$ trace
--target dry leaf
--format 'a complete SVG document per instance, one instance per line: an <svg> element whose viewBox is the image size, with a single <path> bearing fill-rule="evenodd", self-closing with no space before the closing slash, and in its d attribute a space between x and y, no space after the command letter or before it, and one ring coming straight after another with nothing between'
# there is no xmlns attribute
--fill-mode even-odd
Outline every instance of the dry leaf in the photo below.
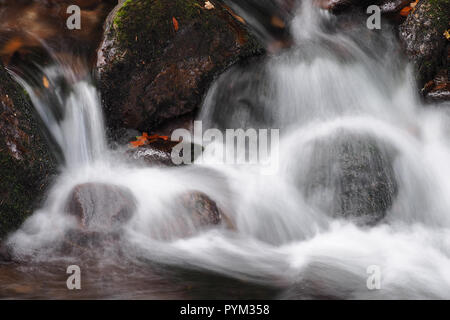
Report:
<svg viewBox="0 0 450 320"><path fill-rule="evenodd" d="M49 82L46 76L43 76L42 81L45 88L49 88Z"/></svg>
<svg viewBox="0 0 450 320"><path fill-rule="evenodd" d="M149 137L147 133L145 131L142 136L137 136L136 139L138 140L130 142L131 146L135 148L146 144L148 143L148 139Z"/></svg>
<svg viewBox="0 0 450 320"><path fill-rule="evenodd" d="M138 140L130 142L130 144L132 148L136 148L156 141L159 139L161 139L168 142L169 138L168 136L161 136L157 134L152 135L150 136L145 132L144 131L142 136L137 136L136 139Z"/></svg>
<svg viewBox="0 0 450 320"><path fill-rule="evenodd" d="M445 31L444 34L444 35L447 40L450 40L450 29L449 29Z"/></svg>
<svg viewBox="0 0 450 320"><path fill-rule="evenodd" d="M213 4L209 1L206 1L205 4L205 9L210 10L214 9L215 8Z"/></svg>
<svg viewBox="0 0 450 320"><path fill-rule="evenodd" d="M400 15L405 17L408 16L412 9L412 7L408 6L406 7L405 7L400 11Z"/></svg>
<svg viewBox="0 0 450 320"><path fill-rule="evenodd" d="M179 24L176 18L174 16L172 20L175 31L178 31L179 29Z"/></svg>
<svg viewBox="0 0 450 320"><path fill-rule="evenodd" d="M418 0L414 0L416 1L410 3L409 5L405 7L400 11L400 15L405 17L409 15L412 10L413 13L418 2Z"/></svg>

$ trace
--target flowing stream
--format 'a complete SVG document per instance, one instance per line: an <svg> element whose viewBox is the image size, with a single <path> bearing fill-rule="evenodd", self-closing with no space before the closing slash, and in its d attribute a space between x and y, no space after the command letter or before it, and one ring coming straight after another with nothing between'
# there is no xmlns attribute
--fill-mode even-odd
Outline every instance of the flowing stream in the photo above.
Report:
<svg viewBox="0 0 450 320"><path fill-rule="evenodd" d="M43 208L37 211L7 240L19 265L0 267L0 297L129 298L275 298L289 299L332 298L356 299L450 298L450 120L446 109L421 105L410 69L399 53L393 33L387 24L380 32L367 30L364 19L338 18L304 1L290 24L295 45L280 53L231 68L214 83L205 99L199 118L207 128L254 128L281 129L277 174L265 175L258 166L240 166L210 161L174 168L144 167L129 162L122 154L127 147L111 150L107 147L99 97L93 84L88 79L80 79L68 68L56 66L42 70L53 87L60 88L62 80L70 92L56 91L49 96L37 94L29 80L19 80L26 89L49 132L62 151L65 161ZM134 215L120 230L120 239L92 246L75 256L56 250L78 222L65 213L67 199L74 186L89 182L125 187L131 192L135 203ZM185 220L178 222L179 208L173 203L181 194L194 190L207 194L234 223L234 228L217 227L198 230ZM66 287L66 267L72 264L80 265L83 277L83 290L69 291ZM381 273L381 289L368 290L369 269L375 266ZM179 228L190 227L190 237L179 237ZM218 147L212 143L205 150ZM106 214L100 209L93 214Z"/></svg>

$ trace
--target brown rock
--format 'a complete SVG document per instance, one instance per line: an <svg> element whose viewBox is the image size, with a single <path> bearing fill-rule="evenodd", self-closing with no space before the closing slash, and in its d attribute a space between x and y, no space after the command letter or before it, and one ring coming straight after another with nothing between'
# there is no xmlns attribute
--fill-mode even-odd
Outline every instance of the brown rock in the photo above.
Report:
<svg viewBox="0 0 450 320"><path fill-rule="evenodd" d="M194 225L198 228L202 227L209 226L219 225L222 221L222 216L215 202L210 199L206 194L199 192L191 192L181 196L180 199L182 206L190 212Z"/></svg>
<svg viewBox="0 0 450 320"><path fill-rule="evenodd" d="M137 148L128 150L126 154L135 160L140 160L152 166L174 166L171 157L172 148L178 144L179 142L166 141L162 140L147 145L141 146Z"/></svg>
<svg viewBox="0 0 450 320"><path fill-rule="evenodd" d="M192 191L181 195L178 201L184 209L186 209L193 224L196 229L208 228L221 225L225 226L226 228L233 229L234 225L228 216L223 213L218 207L215 201L214 201L207 195L198 191Z"/></svg>
<svg viewBox="0 0 450 320"><path fill-rule="evenodd" d="M163 240L170 240L190 237L195 235L202 231L216 227L224 227L230 229L234 228L232 221L219 209L216 203L207 195L198 191L190 191L179 195L174 201L172 209L173 215L165 215L163 220L156 224L153 234L156 238Z"/></svg>
<svg viewBox="0 0 450 320"><path fill-rule="evenodd" d="M77 217L82 228L92 230L115 230L121 225L127 222L132 216L136 208L136 203L134 197L129 190L122 187L99 183L87 183L76 186L69 195L66 206L66 212Z"/></svg>

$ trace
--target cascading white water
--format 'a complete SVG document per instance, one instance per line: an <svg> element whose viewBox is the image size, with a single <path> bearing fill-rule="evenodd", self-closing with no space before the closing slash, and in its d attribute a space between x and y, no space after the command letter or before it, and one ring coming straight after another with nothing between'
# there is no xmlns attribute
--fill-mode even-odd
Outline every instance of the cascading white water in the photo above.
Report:
<svg viewBox="0 0 450 320"><path fill-rule="evenodd" d="M99 182L127 187L136 198L137 208L132 219L124 228L125 236L115 245L125 248L126 261L147 261L216 273L230 277L278 288L282 294L277 298L450 298L450 144L449 119L446 110L422 106L417 97L410 72L398 56L389 30L371 37L363 22L357 21L349 30L341 30L335 18L304 1L291 26L297 45L282 54L255 62L256 67L250 71L234 68L222 76L209 91L200 117L209 127L230 128L281 128L280 167L277 175L261 175L257 167L252 168L207 162L179 168L144 168L131 165L106 150L99 104L94 88L84 82L75 82L72 93L64 103L65 117L59 122L48 117L45 102L28 89L35 105L64 152L67 165L49 195L46 205L32 216L9 240L16 255L41 260L50 259L52 246L63 238L65 231L74 226L75 221L63 213L67 196L75 185L87 182ZM197 190L207 194L235 221L236 231L218 228L200 232L188 238L166 240L160 230L169 230L176 210L172 203L178 195L189 190ZM380 208L354 198L342 180L359 183L393 198ZM360 208L371 209L362 215L381 215L374 225L343 218L349 210L361 214ZM368 267L374 265L381 269L381 290L367 289ZM368 170L369 176L346 174L354 171L354 160L358 170ZM115 261L114 252L102 252L100 259ZM358 156L361 149L366 156Z"/></svg>
<svg viewBox="0 0 450 320"><path fill-rule="evenodd" d="M62 150L66 166L70 167L85 166L93 162L102 156L106 150L105 128L98 94L94 86L86 80L80 80L72 69L61 62L59 64L41 69L43 79L36 79L36 74L30 75L32 79L26 80L15 74L17 81L26 89L37 112L49 131L52 138ZM31 84L43 82L52 91L35 89ZM70 87L70 92L64 92L64 86Z"/></svg>

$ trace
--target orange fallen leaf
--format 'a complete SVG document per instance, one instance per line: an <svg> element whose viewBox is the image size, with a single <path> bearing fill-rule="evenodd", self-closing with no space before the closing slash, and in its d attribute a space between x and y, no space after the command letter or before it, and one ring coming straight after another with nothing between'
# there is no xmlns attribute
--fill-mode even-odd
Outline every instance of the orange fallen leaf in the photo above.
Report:
<svg viewBox="0 0 450 320"><path fill-rule="evenodd" d="M172 20L175 31L178 31L179 29L179 24L176 18L174 17L173 16Z"/></svg>
<svg viewBox="0 0 450 320"><path fill-rule="evenodd" d="M43 82L43 84L45 88L49 88L49 82L46 76L43 76L42 80Z"/></svg>
<svg viewBox="0 0 450 320"><path fill-rule="evenodd" d="M400 11L400 15L405 17L408 16L412 9L412 7L408 6L406 7L405 7Z"/></svg>
<svg viewBox="0 0 450 320"><path fill-rule="evenodd" d="M142 136L137 136L136 139L138 140L130 142L131 146L135 148L136 148L140 146L144 145L148 143L148 135L145 131Z"/></svg>
<svg viewBox="0 0 450 320"><path fill-rule="evenodd" d="M159 139L161 139L168 142L169 138L168 136L161 136L157 134L151 135L150 136L145 132L144 131L142 136L137 136L136 139L138 140L130 142L130 145L134 148L135 148L152 143L158 140Z"/></svg>
<svg viewBox="0 0 450 320"><path fill-rule="evenodd" d="M138 141L134 141L130 142L131 146L134 148L136 148L145 144L145 143L139 140Z"/></svg>
<svg viewBox="0 0 450 320"><path fill-rule="evenodd" d="M409 15L411 11L414 11L416 6L418 2L418 0L416 0L412 2L407 6L405 7L400 11L400 15L405 17Z"/></svg>

